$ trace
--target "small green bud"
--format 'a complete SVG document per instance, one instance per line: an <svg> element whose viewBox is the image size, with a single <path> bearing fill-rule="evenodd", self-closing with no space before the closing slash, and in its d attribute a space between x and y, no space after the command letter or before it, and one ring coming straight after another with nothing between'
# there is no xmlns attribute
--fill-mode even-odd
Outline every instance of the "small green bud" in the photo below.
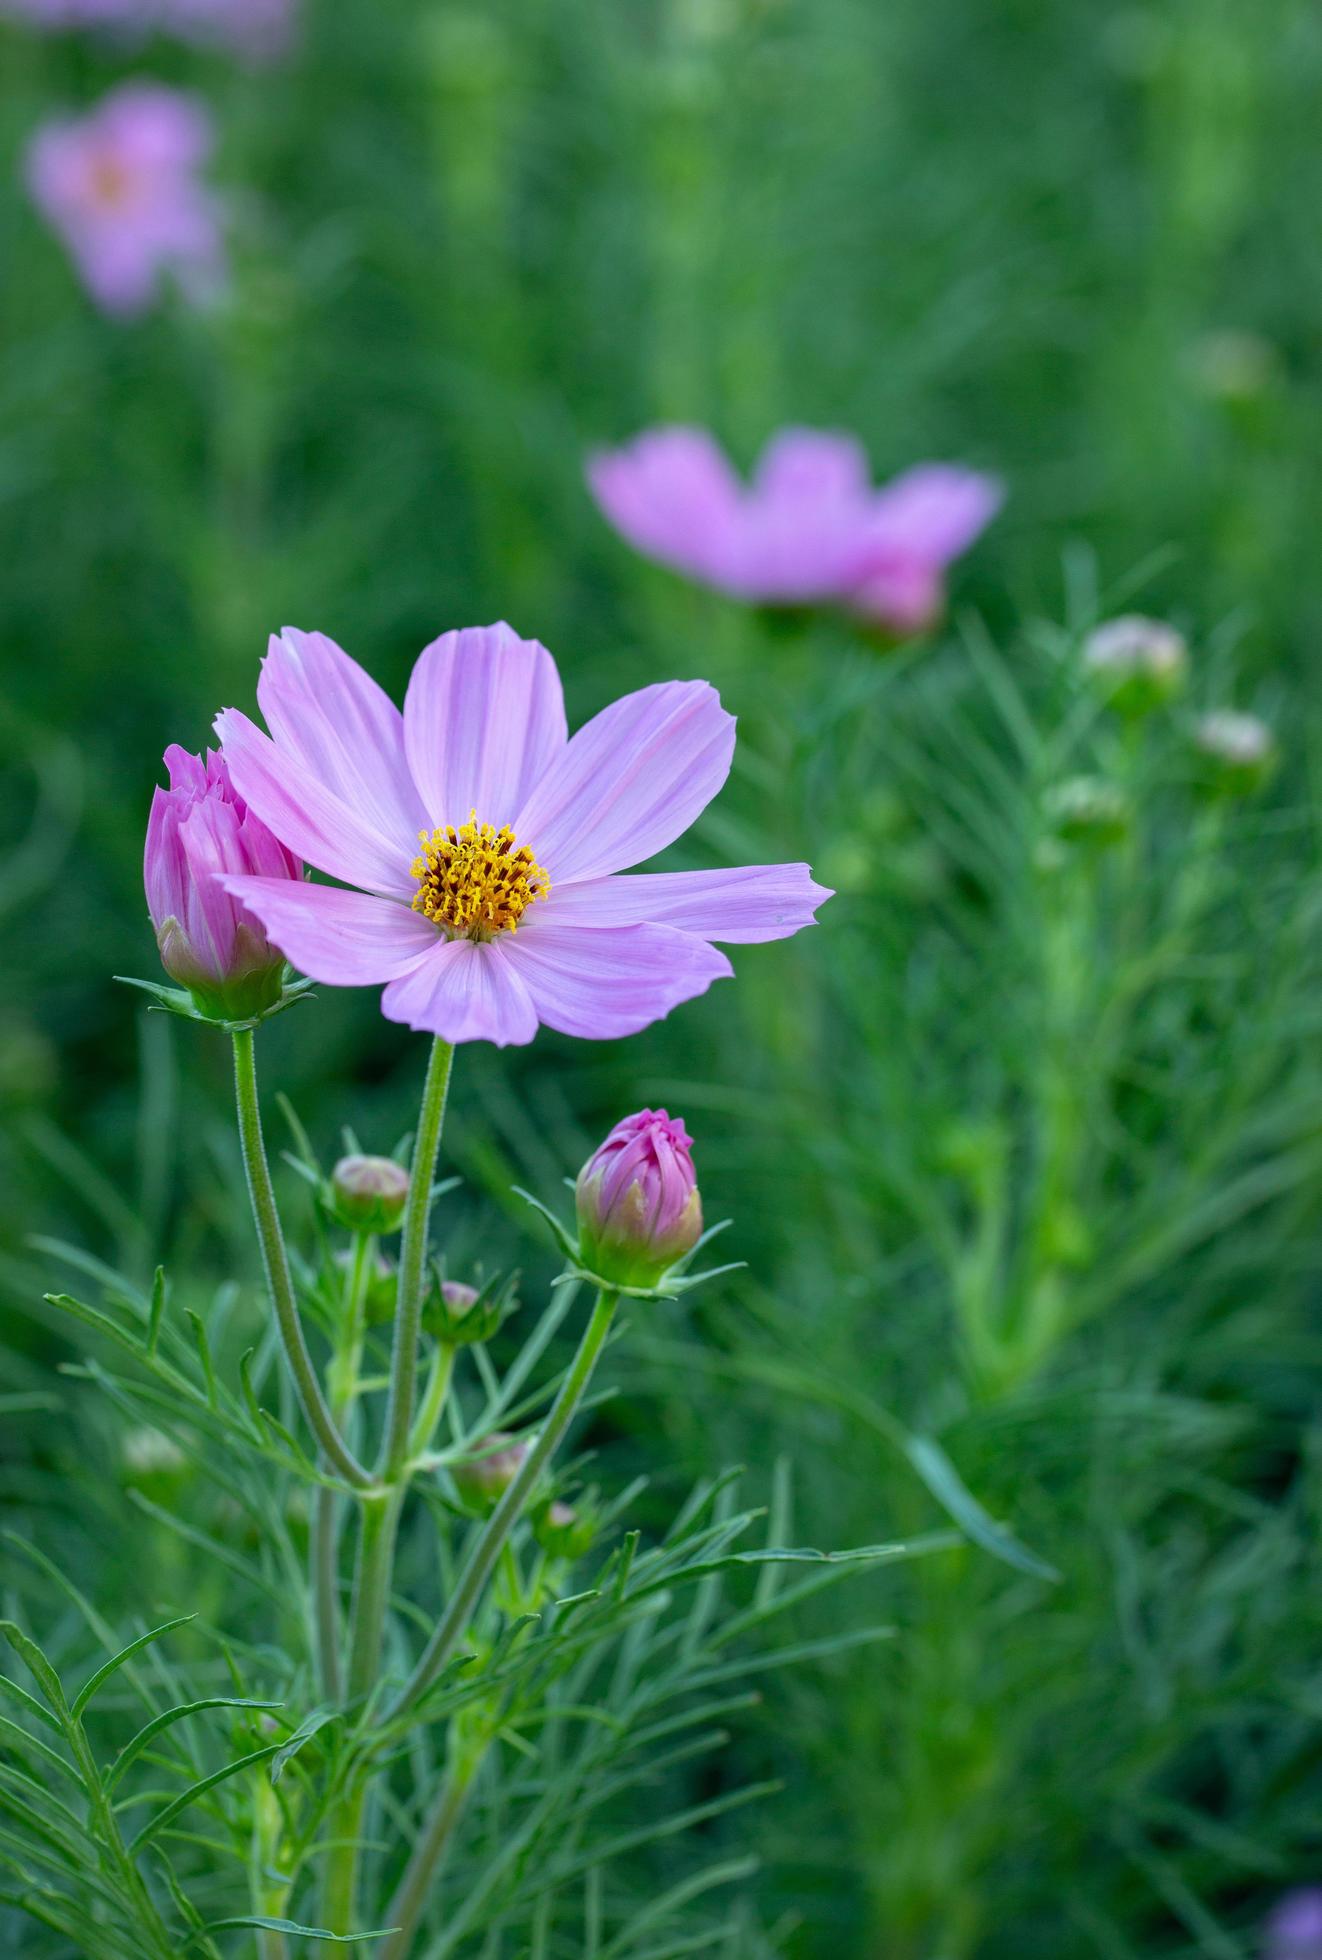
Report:
<svg viewBox="0 0 1322 1960"><path fill-rule="evenodd" d="M1250 794L1263 786L1275 767L1277 752L1274 735L1266 723L1251 714L1221 709L1203 716L1193 732L1204 788L1215 795L1236 796Z"/></svg>
<svg viewBox="0 0 1322 1960"><path fill-rule="evenodd" d="M1117 786L1103 778L1082 775L1059 782L1046 793L1044 808L1048 823L1057 837L1067 842L1102 848L1118 843L1129 832L1130 810L1124 794Z"/></svg>
<svg viewBox="0 0 1322 1960"><path fill-rule="evenodd" d="M451 1466L451 1474L462 1505L471 1515L486 1516L493 1510L518 1473L527 1455L529 1444L506 1433L497 1431L490 1434L477 1445L475 1455Z"/></svg>
<svg viewBox="0 0 1322 1960"><path fill-rule="evenodd" d="M402 1223L410 1186L409 1171L392 1159L378 1156L355 1155L343 1158L336 1164L330 1178L330 1204L335 1217L350 1230L365 1234L389 1234L397 1231Z"/></svg>
<svg viewBox="0 0 1322 1960"><path fill-rule="evenodd" d="M1126 615L1099 626L1084 642L1082 658L1085 672L1104 693L1108 704L1127 717L1139 719L1173 699L1184 686L1188 668L1188 650L1183 637L1166 623L1136 615Z"/></svg>
<svg viewBox="0 0 1322 1960"><path fill-rule="evenodd" d="M449 1346L473 1345L487 1341L495 1334L515 1303L510 1299L510 1284L494 1288L486 1285L480 1290L461 1282L443 1279L435 1271L423 1304L422 1323L425 1330Z"/></svg>
<svg viewBox="0 0 1322 1960"><path fill-rule="evenodd" d="M548 1556L571 1563L585 1556L591 1547L596 1535L597 1521L589 1512L581 1512L560 1500L552 1500L537 1509L532 1522L534 1539Z"/></svg>

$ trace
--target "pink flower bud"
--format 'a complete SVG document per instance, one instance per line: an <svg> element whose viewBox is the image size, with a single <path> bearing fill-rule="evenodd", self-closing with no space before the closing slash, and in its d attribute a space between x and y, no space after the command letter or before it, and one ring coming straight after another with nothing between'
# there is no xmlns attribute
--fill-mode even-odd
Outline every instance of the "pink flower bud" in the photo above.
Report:
<svg viewBox="0 0 1322 1960"><path fill-rule="evenodd" d="M260 922L224 889L217 874L249 873L269 878L301 879L302 865L249 809L233 787L223 755L210 751L205 761L172 744L163 757L170 772L170 789L155 791L146 835L144 877L148 908L166 973L190 991L199 1010L216 1019L245 1020L272 1007L281 992L283 955L271 945Z"/></svg>
<svg viewBox="0 0 1322 1960"><path fill-rule="evenodd" d="M576 1189L581 1254L588 1269L614 1284L648 1287L656 1284L671 1266L694 1247L702 1232L702 1210L691 1153L692 1143L683 1123L663 1110L644 1110L618 1123L580 1173Z"/></svg>
<svg viewBox="0 0 1322 1960"><path fill-rule="evenodd" d="M339 1221L354 1231L373 1234L388 1234L398 1230L402 1222L410 1187L409 1172L393 1159L367 1155L354 1155L340 1159L331 1173L330 1185L334 1210Z"/></svg>

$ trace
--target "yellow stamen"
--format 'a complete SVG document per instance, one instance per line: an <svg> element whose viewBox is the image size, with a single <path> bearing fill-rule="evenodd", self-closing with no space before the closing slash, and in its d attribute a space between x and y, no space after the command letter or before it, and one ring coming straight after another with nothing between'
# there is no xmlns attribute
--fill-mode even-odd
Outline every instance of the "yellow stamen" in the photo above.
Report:
<svg viewBox="0 0 1322 1960"><path fill-rule="evenodd" d="M530 903L549 895L550 880L527 846L519 846L509 826L478 825L475 809L462 827L447 826L419 834L423 851L410 868L419 885L411 907L454 934L484 940L503 930L514 931Z"/></svg>

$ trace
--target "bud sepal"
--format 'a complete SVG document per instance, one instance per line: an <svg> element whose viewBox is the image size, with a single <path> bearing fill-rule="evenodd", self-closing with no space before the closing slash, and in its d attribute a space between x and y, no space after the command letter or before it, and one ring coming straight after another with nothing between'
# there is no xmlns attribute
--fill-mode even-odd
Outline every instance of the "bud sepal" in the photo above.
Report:
<svg viewBox="0 0 1322 1960"><path fill-rule="evenodd" d="M453 1347L481 1344L491 1339L503 1323L519 1307L516 1290L519 1275L493 1276L477 1287L446 1279L438 1262L432 1261L430 1281L422 1306L421 1323L424 1330L445 1345Z"/></svg>
<svg viewBox="0 0 1322 1960"><path fill-rule="evenodd" d="M174 987L137 977L118 975L116 981L139 989L153 997L148 1011L165 1011L195 1022L200 1022L229 1034L251 1030L309 997L316 983L307 977L282 983L269 1004L254 1011L228 1017L225 1013L216 1011L210 996L205 1003L187 989ZM228 1005L246 1007L247 1002L231 1000Z"/></svg>
<svg viewBox="0 0 1322 1960"><path fill-rule="evenodd" d="M720 1221L706 1229L688 1252L678 1259L653 1286L625 1284L600 1274L587 1262L579 1241L550 1208L522 1187L515 1186L512 1190L544 1219L566 1260L567 1270L551 1282L553 1286L586 1283L599 1291L648 1302L669 1301L713 1279L746 1268L746 1261L733 1261L695 1274L687 1270L699 1251L732 1224L730 1218ZM569 1189L574 1189L571 1181L565 1180Z"/></svg>

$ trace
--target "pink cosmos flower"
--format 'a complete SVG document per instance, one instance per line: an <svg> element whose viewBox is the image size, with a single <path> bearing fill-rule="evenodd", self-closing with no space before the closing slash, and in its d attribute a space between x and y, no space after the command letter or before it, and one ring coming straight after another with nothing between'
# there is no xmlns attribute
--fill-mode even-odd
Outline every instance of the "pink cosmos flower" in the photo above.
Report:
<svg viewBox="0 0 1322 1960"><path fill-rule="evenodd" d="M217 290L224 270L218 202L199 174L212 145L212 124L204 105L190 96L153 84L128 82L114 90L87 116L50 122L37 133L28 151L27 176L34 202L68 248L91 295L106 312L123 317L142 313L158 299L165 275L171 274L191 301L201 302Z"/></svg>
<svg viewBox="0 0 1322 1960"><path fill-rule="evenodd" d="M235 793L223 755L208 751L205 761L174 744L164 753L171 787L154 791L145 844L144 879L148 908L165 970L180 984L189 988L203 1009L241 1020L272 1005L279 992L284 955L269 942L260 922L225 890L217 873L244 872L287 883L302 879L302 866Z"/></svg>
<svg viewBox="0 0 1322 1960"><path fill-rule="evenodd" d="M646 555L737 598L780 607L839 603L899 634L918 632L935 622L943 608L945 568L973 542L999 508L1004 493L996 480L962 468L931 463L912 469L879 490L872 489L865 450L850 436L801 428L785 429L768 442L749 485L742 483L714 439L700 428L662 427L643 433L627 446L589 458L588 481L602 512L620 533Z"/></svg>
<svg viewBox="0 0 1322 1960"><path fill-rule="evenodd" d="M677 1260L692 1250L702 1233L703 1215L692 1156L692 1141L681 1118L671 1119L666 1109L645 1109L619 1122L580 1171L576 1186L576 1205L583 1254L591 1271L620 1284L654 1285Z"/></svg>
<svg viewBox="0 0 1322 1960"><path fill-rule="evenodd" d="M704 681L654 684L614 702L569 739L559 675L548 651L502 625L448 632L425 649L413 670L402 715L375 682L328 637L288 629L270 642L257 693L271 736L232 708L216 719L233 781L248 804L291 850L353 890L248 875L225 880L302 971L325 985L383 984L385 1016L456 1042L527 1043L541 1025L594 1040L634 1033L732 971L711 941L749 943L786 937L809 923L827 893L801 864L619 877L681 836L722 786L732 761L734 721Z"/></svg>
<svg viewBox="0 0 1322 1960"><path fill-rule="evenodd" d="M1288 1894L1275 1909L1268 1922L1265 1960L1322 1960L1322 1888L1305 1888Z"/></svg>
<svg viewBox="0 0 1322 1960"><path fill-rule="evenodd" d="M281 52L289 40L297 0L0 0L0 13L9 13L48 31L96 28L118 29L121 34L141 36L157 30L197 43L227 45L258 60Z"/></svg>

